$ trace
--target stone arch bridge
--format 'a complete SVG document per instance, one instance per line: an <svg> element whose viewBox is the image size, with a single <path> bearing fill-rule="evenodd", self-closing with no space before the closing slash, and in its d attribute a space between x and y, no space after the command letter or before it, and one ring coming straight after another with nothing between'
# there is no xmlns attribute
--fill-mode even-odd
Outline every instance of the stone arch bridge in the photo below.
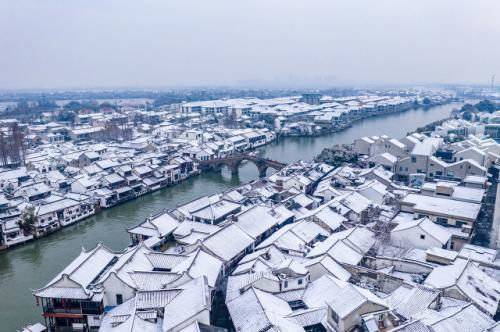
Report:
<svg viewBox="0 0 500 332"><path fill-rule="evenodd" d="M239 173L238 172L239 167L243 161L248 161L254 163L258 169L259 173L259 177L265 177L267 169L270 168L277 170L279 170L283 168L288 164L277 161L247 153L236 153L224 158L219 158L207 160L203 160L199 161L200 169L205 170L209 170L218 171L224 166L228 166L231 170L233 174Z"/></svg>

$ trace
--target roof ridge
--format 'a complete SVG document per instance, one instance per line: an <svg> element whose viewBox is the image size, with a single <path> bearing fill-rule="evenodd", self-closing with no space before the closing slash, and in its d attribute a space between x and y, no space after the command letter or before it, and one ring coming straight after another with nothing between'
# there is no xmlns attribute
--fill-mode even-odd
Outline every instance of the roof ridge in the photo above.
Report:
<svg viewBox="0 0 500 332"><path fill-rule="evenodd" d="M436 324L437 323L449 318L453 316L454 316L460 312L464 311L463 310L471 305L473 305L474 304L470 302L461 306L460 309L447 316L443 317L440 318L432 323L431 326Z"/></svg>
<svg viewBox="0 0 500 332"><path fill-rule="evenodd" d="M42 291L51 287L53 287L53 284L60 280L61 280L61 278L65 278L73 282L78 285L82 289L85 294L90 295L89 293L91 293L88 290L79 283L71 278L68 274L64 273L65 274L62 274L60 279L56 280L55 282L42 287L38 289L30 289L33 293Z"/></svg>
<svg viewBox="0 0 500 332"><path fill-rule="evenodd" d="M144 244L144 241L141 241L140 243L135 246L135 248L131 248L131 252L132 250L133 252L121 265L115 271L120 272L123 267L131 261L134 256L135 258L135 256L142 247L144 247L148 250L152 252L151 249Z"/></svg>
<svg viewBox="0 0 500 332"><path fill-rule="evenodd" d="M79 264L70 272L71 274L84 264L99 248L103 248L110 253L114 254L118 254L107 247L101 242L99 241L96 246L88 251L84 252L85 254L89 253L89 255ZM67 273L63 273L65 274L69 276L69 274Z"/></svg>

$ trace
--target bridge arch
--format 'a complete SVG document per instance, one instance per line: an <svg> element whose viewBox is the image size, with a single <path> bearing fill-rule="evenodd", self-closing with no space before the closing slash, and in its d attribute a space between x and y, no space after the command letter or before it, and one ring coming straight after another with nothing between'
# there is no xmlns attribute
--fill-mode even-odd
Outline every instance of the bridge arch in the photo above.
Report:
<svg viewBox="0 0 500 332"><path fill-rule="evenodd" d="M240 165L243 161L247 161L253 163L257 168L259 173L259 177L265 177L269 168L275 169L277 171L282 168L287 164L276 161L261 157L248 154L235 154L224 158L213 159L200 161L200 165L201 169L208 169L212 170L217 171L221 170L223 166L228 166L233 174L238 173Z"/></svg>
<svg viewBox="0 0 500 332"><path fill-rule="evenodd" d="M259 174L259 178L262 178L266 176L267 172L267 169L271 166L269 166L265 163L256 161L255 159L251 158L240 158L242 159L237 159L231 166L231 170L233 174L237 174L239 171L240 167L243 162L249 162L253 164L257 167Z"/></svg>

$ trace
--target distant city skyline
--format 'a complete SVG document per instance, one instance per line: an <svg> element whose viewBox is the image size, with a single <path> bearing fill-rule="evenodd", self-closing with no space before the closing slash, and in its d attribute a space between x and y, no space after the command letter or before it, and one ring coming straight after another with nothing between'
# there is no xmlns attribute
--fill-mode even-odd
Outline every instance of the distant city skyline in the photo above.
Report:
<svg viewBox="0 0 500 332"><path fill-rule="evenodd" d="M394 0L368 1L269 1L259 0L240 2L225 0L203 1L145 1L113 0L104 2L96 0L50 1L21 0L0 2L0 29L5 32L0 36L0 90L41 89L206 87L212 86L308 88L351 85L470 84L490 84L492 75L500 76L500 22L497 17L500 10L500 2L492 0L468 1L398 1Z"/></svg>

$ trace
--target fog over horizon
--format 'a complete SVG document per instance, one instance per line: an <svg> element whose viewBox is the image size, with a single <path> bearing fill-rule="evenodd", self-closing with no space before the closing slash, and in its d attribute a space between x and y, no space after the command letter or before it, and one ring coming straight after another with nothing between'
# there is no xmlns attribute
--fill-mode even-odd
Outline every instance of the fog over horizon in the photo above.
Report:
<svg viewBox="0 0 500 332"><path fill-rule="evenodd" d="M331 0L257 0L247 1L213 0L208 1L174 0L161 1L99 0L14 0L2 0L0 7L0 90L33 89L106 88L216 86L255 87L315 87L384 84L489 84L493 74L500 80L500 0L444 0L440 1L422 0L339 1Z"/></svg>

